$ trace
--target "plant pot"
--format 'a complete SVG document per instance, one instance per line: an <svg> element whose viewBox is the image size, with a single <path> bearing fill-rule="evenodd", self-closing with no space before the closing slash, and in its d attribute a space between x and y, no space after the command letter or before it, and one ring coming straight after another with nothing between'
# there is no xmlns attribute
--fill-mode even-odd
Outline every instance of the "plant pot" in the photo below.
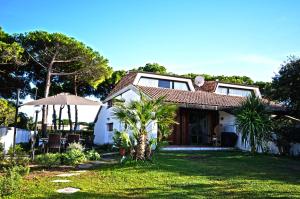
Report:
<svg viewBox="0 0 300 199"><path fill-rule="evenodd" d="M125 156L126 152L126 149L125 148L121 148L120 147L119 152L121 156Z"/></svg>

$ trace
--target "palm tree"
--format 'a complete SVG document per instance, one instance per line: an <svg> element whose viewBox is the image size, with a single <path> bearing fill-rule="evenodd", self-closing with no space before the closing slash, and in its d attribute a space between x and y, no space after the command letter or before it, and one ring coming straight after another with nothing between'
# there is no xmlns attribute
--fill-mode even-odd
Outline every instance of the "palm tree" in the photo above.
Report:
<svg viewBox="0 0 300 199"><path fill-rule="evenodd" d="M135 160L145 160L145 155L147 144L149 145L148 134L149 133L147 129L152 122L153 122L165 128L167 126L169 127L177 122L173 119L175 118L177 106L173 105L164 103L164 97L159 97L161 98L151 100L146 96L140 92L140 101L131 101L128 103L121 102L117 102L115 107L113 111L116 118L120 120L124 125L126 130L128 129L132 131L137 144L135 148Z"/></svg>
<svg viewBox="0 0 300 199"><path fill-rule="evenodd" d="M238 129L242 132L242 141L244 144L249 143L252 153L255 153L259 147L263 150L263 146L264 142L270 134L271 128L271 122L270 117L265 110L265 106L259 98L254 95L251 95L244 101L241 107L237 110L236 121Z"/></svg>

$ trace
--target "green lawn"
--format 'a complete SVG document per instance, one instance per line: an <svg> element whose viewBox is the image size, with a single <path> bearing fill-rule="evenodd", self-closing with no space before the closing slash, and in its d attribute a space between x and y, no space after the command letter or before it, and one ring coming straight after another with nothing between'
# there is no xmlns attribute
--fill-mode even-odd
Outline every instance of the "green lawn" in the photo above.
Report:
<svg viewBox="0 0 300 199"><path fill-rule="evenodd" d="M129 163L124 166L119 165L102 167L82 174L78 177L69 177L73 182L69 183L57 184L50 182L50 181L58 178L53 176L55 172L43 174L32 174L28 176L19 193L17 193L11 198L123 198L225 198L258 198L279 197L283 198L292 197L300 197L300 159L295 159L260 155L252 156L246 153L238 152L201 152L187 153L173 152L158 154L153 164L149 163L137 164ZM73 194L68 196L55 193L56 189L67 187L68 186L80 188L81 192Z"/></svg>

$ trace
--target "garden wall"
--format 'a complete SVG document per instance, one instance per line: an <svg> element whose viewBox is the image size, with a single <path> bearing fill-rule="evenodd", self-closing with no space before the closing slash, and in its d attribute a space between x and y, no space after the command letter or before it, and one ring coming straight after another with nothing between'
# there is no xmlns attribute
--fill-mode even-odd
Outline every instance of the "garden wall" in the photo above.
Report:
<svg viewBox="0 0 300 199"><path fill-rule="evenodd" d="M6 127L0 127L0 142L4 144L4 151L6 154L8 150L13 144L14 128ZM27 143L30 141L31 137L32 136L34 132L32 131L17 128L16 137L16 143Z"/></svg>

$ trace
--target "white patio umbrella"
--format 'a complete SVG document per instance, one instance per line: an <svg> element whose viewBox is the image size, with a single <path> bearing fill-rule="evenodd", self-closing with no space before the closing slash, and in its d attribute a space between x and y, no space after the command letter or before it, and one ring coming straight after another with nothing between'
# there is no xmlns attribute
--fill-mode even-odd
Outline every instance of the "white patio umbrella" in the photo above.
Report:
<svg viewBox="0 0 300 199"><path fill-rule="evenodd" d="M45 105L101 105L101 102L99 102L91 100L81 97L67 93L61 93L59 94L45 98L40 99L29 102L22 105L23 106L30 105L34 106ZM34 158L34 151L32 155ZM36 134L36 130L35 128L35 133L33 134ZM37 119L37 115L36 113L36 117ZM36 122L37 124L37 120L36 118ZM35 126L37 125L36 123Z"/></svg>
<svg viewBox="0 0 300 199"><path fill-rule="evenodd" d="M99 102L91 100L81 97L67 93L61 93L59 94L45 98L40 99L29 102L22 105L22 106L29 105L101 105L101 102Z"/></svg>

